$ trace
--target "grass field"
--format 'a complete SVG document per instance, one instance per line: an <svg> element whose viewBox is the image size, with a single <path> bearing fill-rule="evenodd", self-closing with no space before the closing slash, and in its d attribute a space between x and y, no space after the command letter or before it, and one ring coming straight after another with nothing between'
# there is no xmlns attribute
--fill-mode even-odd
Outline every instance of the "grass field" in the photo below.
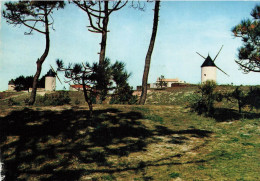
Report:
<svg viewBox="0 0 260 181"><path fill-rule="evenodd" d="M260 124L260 113L256 110L243 109L243 114L238 114L236 105L226 102L216 103L216 114L212 117L205 117L189 111L188 103L189 97L197 91L196 86L168 91L157 91L149 94L147 104L143 106L135 105L110 105L106 104L94 106L94 117L89 120L87 107L78 93L70 93L71 105L58 106L54 107L48 106L44 107L38 106L25 106L23 100L28 97L26 93L13 98L20 105L8 106L8 99L0 101L1 110L0 119L0 137L1 159L4 164L6 180L127 180L241 180L260 180ZM80 100L80 104L74 105L75 100ZM218 87L221 91L225 88Z"/></svg>

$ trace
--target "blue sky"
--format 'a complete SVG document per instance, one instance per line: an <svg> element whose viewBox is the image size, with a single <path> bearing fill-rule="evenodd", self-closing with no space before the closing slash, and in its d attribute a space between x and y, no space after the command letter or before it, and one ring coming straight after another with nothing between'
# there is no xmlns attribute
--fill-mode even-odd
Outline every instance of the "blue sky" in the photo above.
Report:
<svg viewBox="0 0 260 181"><path fill-rule="evenodd" d="M161 4L158 30L151 65L149 76L149 83L155 82L157 77L163 75L167 78L178 78L189 83L200 83L200 67L203 62L202 58L196 54L196 50L204 56L210 55L214 58L221 46L224 46L216 61L217 65L231 76L229 77L219 71L217 73L217 80L218 84L228 84L233 83L237 85L259 85L260 73L255 73L243 74L236 63L234 61L237 55L237 48L242 45L241 39L232 37L231 28L239 23L243 19L250 18L250 13L258 1L220 1L216 2L210 1L163 1ZM130 84L135 87L141 84L145 58L149 43L152 29L154 3L146 3L146 7L145 11L141 11L135 10L128 5L121 10L116 12L110 17L109 26L110 31L108 35L106 56L110 58L112 62L119 60L125 62L127 70L133 74L129 80ZM55 31L51 31L51 45L49 54L43 65L42 76L49 70L50 65L55 66L55 62L57 58L62 59L65 63L90 62L98 61L99 44L101 39L101 35L92 33L87 30L88 20L86 13L72 4L66 6L64 10L61 10L54 13L55 23L54 25ZM36 32L30 36L23 34L27 30L24 26L18 27L9 26L1 16L0 39L0 91L6 90L8 81L21 75L34 75L36 70L36 59L41 56L45 47L45 41L44 36ZM61 89L68 86L64 82L62 86L59 82L56 89ZM5 2L1 1L1 9L4 9L3 3ZM58 76L63 80L62 73Z"/></svg>

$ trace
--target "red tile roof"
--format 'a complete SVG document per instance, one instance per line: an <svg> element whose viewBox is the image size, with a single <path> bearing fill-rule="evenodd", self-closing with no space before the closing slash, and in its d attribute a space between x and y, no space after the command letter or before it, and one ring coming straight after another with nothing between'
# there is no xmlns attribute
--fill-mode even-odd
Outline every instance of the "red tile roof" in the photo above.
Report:
<svg viewBox="0 0 260 181"><path fill-rule="evenodd" d="M69 86L76 89L83 88L83 85L77 84L75 85L71 85ZM86 88L89 88L91 86L85 85Z"/></svg>

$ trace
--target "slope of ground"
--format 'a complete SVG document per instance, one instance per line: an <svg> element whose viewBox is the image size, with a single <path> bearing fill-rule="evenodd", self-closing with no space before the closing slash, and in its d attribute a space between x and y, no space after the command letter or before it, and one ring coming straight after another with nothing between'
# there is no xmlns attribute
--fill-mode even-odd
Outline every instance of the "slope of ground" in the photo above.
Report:
<svg viewBox="0 0 260 181"><path fill-rule="evenodd" d="M249 112L239 115L236 109L231 108L219 109L217 115L226 119L219 119L215 117L209 118L192 113L187 106L187 97L193 93L183 89L179 91L156 93L159 98L163 100L160 96L170 99L173 97L180 102L173 104L136 106L138 105L95 105L93 118L89 120L87 107L83 105L71 105L52 107L41 107L37 106L25 107L21 105L9 107L2 102L2 107L0 121L0 139L1 159L4 164L6 180L144 180L260 180L259 168L260 126L260 115L257 111ZM153 95L149 95L148 103L156 98L150 99ZM21 96L20 100L25 99Z"/></svg>

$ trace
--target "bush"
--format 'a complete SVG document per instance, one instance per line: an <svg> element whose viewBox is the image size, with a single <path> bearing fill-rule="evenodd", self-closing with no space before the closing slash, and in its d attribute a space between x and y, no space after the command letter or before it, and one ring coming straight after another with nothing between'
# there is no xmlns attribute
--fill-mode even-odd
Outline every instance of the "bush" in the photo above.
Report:
<svg viewBox="0 0 260 181"><path fill-rule="evenodd" d="M196 95L192 95L189 99L189 107L190 107L192 111L197 112L200 116L202 113L206 113L207 111L206 103L205 102L201 95L195 94Z"/></svg>
<svg viewBox="0 0 260 181"><path fill-rule="evenodd" d="M138 96L134 96L133 93L133 89L129 85L125 85L121 87L119 87L115 90L115 94L111 96L110 102L108 103L113 104L136 104L138 100Z"/></svg>
<svg viewBox="0 0 260 181"><path fill-rule="evenodd" d="M222 100L222 96L218 93L215 93L214 91L216 87L216 83L213 81L206 81L199 86L199 91L197 95L196 94L191 97L190 101L190 105L191 109L199 114L205 113L206 115L211 116L214 112L214 101L216 100L220 101Z"/></svg>
<svg viewBox="0 0 260 181"><path fill-rule="evenodd" d="M79 105L80 103L80 102L77 98L74 103L76 104L74 105Z"/></svg>
<svg viewBox="0 0 260 181"><path fill-rule="evenodd" d="M259 109L260 107L260 88L256 87L250 87L249 91L244 91L240 88L242 87L236 87L236 89L232 92L225 95L226 99L231 102L237 102L238 104L239 113L243 112L242 111L242 108L246 106L247 104L252 109L254 108Z"/></svg>
<svg viewBox="0 0 260 181"><path fill-rule="evenodd" d="M129 105L137 104L138 100L138 96L133 96L132 94L129 98L128 96L128 99L124 100L123 98L123 100L119 97L121 96L112 96L110 100L109 104L131 104Z"/></svg>
<svg viewBox="0 0 260 181"><path fill-rule="evenodd" d="M29 105L29 101L30 99L29 98L25 98L24 101L25 105Z"/></svg>
<svg viewBox="0 0 260 181"><path fill-rule="evenodd" d="M58 91L60 92L56 92L51 94L46 94L43 96L39 97L36 101L37 104L45 106L57 106L62 105L69 104L71 100L69 96L68 92L64 91Z"/></svg>
<svg viewBox="0 0 260 181"><path fill-rule="evenodd" d="M260 88L258 87L250 87L250 89L247 95L247 97L248 105L252 108L250 109L257 108L255 109L260 109Z"/></svg>
<svg viewBox="0 0 260 181"><path fill-rule="evenodd" d="M240 113L242 112L242 108L247 104L247 93L244 92L240 87L236 87L236 89L232 92L226 95L227 100L228 100L232 102L233 102L232 99L235 99L236 100L238 104L239 112Z"/></svg>
<svg viewBox="0 0 260 181"><path fill-rule="evenodd" d="M20 103L11 98L9 98L8 101L8 106L20 105Z"/></svg>

